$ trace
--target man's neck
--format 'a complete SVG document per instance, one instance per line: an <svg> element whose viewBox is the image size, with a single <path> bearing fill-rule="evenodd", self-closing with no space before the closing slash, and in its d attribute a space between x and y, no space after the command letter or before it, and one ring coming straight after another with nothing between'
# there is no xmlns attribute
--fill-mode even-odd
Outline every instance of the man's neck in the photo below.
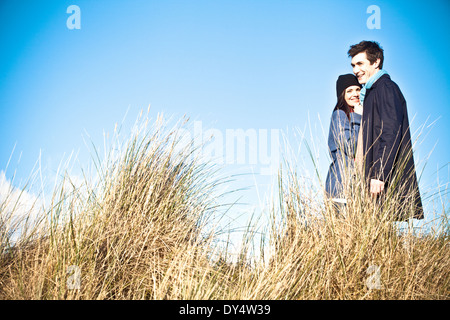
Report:
<svg viewBox="0 0 450 320"><path fill-rule="evenodd" d="M372 77L369 77L369 80L374 77L375 77L375 76L380 70L378 67L376 70L375 68L375 72L370 76Z"/></svg>
<svg viewBox="0 0 450 320"><path fill-rule="evenodd" d="M374 74L372 74L366 83L365 86L368 86L369 89L377 80L381 76L377 74L382 70L378 68L376 69L375 70ZM368 84L369 84L370 84L369 87Z"/></svg>

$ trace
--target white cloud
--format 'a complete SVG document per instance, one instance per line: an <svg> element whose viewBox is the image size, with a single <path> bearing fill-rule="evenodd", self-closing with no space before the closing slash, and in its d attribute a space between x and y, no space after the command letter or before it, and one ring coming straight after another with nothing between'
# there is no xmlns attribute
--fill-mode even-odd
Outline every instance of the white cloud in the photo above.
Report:
<svg viewBox="0 0 450 320"><path fill-rule="evenodd" d="M42 201L39 197L24 189L20 189L16 187L7 179L4 171L0 171L0 225L2 229L10 234L10 240L17 240L21 232L24 232L29 227L34 224L42 211Z"/></svg>

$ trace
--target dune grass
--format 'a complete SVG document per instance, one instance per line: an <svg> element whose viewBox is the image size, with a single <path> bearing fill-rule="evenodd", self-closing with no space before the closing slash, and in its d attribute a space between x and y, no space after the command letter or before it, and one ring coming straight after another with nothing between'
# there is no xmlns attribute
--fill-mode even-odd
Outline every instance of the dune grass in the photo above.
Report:
<svg viewBox="0 0 450 320"><path fill-rule="evenodd" d="M14 219L16 207L10 203L13 197L5 197L0 207L0 299L388 299L450 299L450 251L449 228L445 206L441 214L439 227L427 232L418 231L411 227L400 231L391 214L399 207L393 198L388 205L381 207L357 185L352 192L359 195L338 213L330 203L321 201L321 190L302 180L289 164L280 167L277 200L270 213L270 225L261 242L256 233L248 232L237 259L231 259L226 246L218 245L215 220L221 204L217 186L228 181L217 178L217 169L201 161L191 144L180 144L179 126L168 130L158 119L153 125L143 121L126 141L112 145L103 158L97 156L94 160L97 174L95 179L87 178L80 184L74 183L67 174L63 174L59 184L54 188L50 204L39 209L38 219L21 219L23 233L16 239L11 238L18 224ZM248 248L255 242L260 242L260 255L254 256Z"/></svg>

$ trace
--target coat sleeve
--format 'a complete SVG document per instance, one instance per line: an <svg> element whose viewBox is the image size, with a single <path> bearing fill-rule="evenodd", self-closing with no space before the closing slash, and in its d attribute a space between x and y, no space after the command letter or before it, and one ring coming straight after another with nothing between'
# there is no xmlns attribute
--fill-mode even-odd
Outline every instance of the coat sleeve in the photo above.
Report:
<svg viewBox="0 0 450 320"><path fill-rule="evenodd" d="M347 117L344 111L338 110L333 113L331 128L336 145L338 149L349 157L354 158L356 151L356 146L361 120L361 115L353 113L351 113L350 117L350 121Z"/></svg>
<svg viewBox="0 0 450 320"><path fill-rule="evenodd" d="M376 103L374 107L374 128L375 140L373 144L374 154L372 173L371 177L385 182L389 177L398 151L401 139L401 128L403 120L402 109L402 97L401 93L397 87L391 84L385 84L376 91Z"/></svg>

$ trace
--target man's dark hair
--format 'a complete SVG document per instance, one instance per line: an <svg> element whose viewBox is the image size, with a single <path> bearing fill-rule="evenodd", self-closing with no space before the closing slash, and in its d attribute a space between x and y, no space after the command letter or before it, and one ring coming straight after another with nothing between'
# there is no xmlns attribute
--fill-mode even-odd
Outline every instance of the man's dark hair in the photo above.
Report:
<svg viewBox="0 0 450 320"><path fill-rule="evenodd" d="M350 48L348 52L348 56L353 58L356 55L363 52L366 52L367 58L371 64L375 63L377 59L380 59L379 69L383 69L383 65L384 57L383 50L377 42L373 41L361 41L360 43L350 46Z"/></svg>

